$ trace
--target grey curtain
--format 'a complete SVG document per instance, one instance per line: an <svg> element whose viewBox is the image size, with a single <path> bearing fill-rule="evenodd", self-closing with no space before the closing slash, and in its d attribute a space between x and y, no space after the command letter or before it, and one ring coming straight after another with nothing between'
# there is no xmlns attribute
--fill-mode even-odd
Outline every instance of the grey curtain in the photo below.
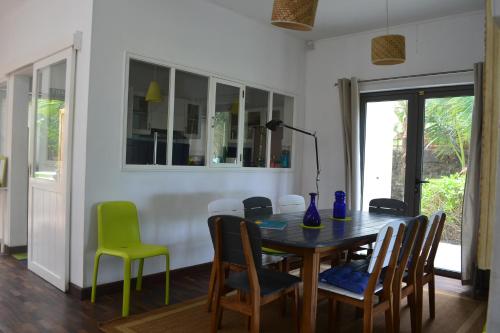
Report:
<svg viewBox="0 0 500 333"><path fill-rule="evenodd" d="M470 147L463 206L462 231L462 281L470 283L473 278L476 266L478 234L480 222L480 172L482 125L483 107L483 63L476 63L474 66L474 104Z"/></svg>
<svg viewBox="0 0 500 333"><path fill-rule="evenodd" d="M360 162L361 158L360 153L360 115L359 106L360 100L358 79L354 78L348 79L344 78L338 80L340 107L342 113L344 137L345 159L345 189L347 196L347 203L349 208L353 210L361 210L361 177Z"/></svg>

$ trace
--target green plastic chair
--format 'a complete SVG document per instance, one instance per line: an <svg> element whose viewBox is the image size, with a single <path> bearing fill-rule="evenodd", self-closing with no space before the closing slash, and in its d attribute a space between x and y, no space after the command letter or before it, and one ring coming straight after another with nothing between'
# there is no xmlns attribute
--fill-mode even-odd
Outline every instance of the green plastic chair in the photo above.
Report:
<svg viewBox="0 0 500 333"><path fill-rule="evenodd" d="M134 260L140 260L137 277L136 290L140 291L142 287L142 278L144 258L164 255L166 258L166 281L165 304L169 304L169 251L167 247L147 244L143 244L140 239L140 231L138 219L137 209L134 203L130 202L117 201L115 202L106 202L99 204L97 208L98 222L98 248L95 256L91 302L95 303L96 288L99 262L101 255L108 255L123 258L124 262L123 268L124 272L123 293L122 316L126 317L129 313L130 292L131 262Z"/></svg>

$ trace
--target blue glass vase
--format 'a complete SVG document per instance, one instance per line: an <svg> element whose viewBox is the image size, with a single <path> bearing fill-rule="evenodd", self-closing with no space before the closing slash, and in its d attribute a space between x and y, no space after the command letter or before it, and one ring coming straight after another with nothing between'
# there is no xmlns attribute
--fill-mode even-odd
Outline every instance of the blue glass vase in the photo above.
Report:
<svg viewBox="0 0 500 333"><path fill-rule="evenodd" d="M333 217L339 219L345 219L346 217L346 204L345 202L346 196L345 192L341 191L336 191L335 194L335 200L333 206Z"/></svg>
<svg viewBox="0 0 500 333"><path fill-rule="evenodd" d="M317 193L310 193L310 204L304 215L303 222L304 225L310 227L317 227L321 225L321 218L318 211L316 207L316 203L315 202Z"/></svg>

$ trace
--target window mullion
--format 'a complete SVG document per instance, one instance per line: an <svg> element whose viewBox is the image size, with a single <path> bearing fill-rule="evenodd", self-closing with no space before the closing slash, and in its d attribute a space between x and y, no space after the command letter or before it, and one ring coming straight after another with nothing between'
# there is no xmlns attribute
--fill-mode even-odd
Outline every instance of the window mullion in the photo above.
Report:
<svg viewBox="0 0 500 333"><path fill-rule="evenodd" d="M271 150L271 140L272 132L268 131L266 138L267 143L266 146L266 168L270 168ZM272 120L273 100L274 91L270 91L269 94L268 117L267 121L268 121Z"/></svg>
<svg viewBox="0 0 500 333"><path fill-rule="evenodd" d="M168 121L167 144L167 151L166 149L167 157L167 165L172 165L173 145L173 140L174 118L174 112L175 112L174 108L175 104L175 81L176 71L173 67L170 72L170 81L169 83L170 87L169 91L170 93L168 97L169 98L168 105Z"/></svg>

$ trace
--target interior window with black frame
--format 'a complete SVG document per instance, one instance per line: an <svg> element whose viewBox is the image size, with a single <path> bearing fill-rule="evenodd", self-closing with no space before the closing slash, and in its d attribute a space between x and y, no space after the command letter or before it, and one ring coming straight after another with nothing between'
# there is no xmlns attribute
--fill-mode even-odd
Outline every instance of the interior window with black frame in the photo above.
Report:
<svg viewBox="0 0 500 333"><path fill-rule="evenodd" d="M207 116L209 78L184 71L176 70L175 77L175 90L174 119L172 157L172 165L183 165L202 166L206 165Z"/></svg>
<svg viewBox="0 0 500 333"><path fill-rule="evenodd" d="M129 67L128 88L127 121L126 165L166 165L167 161L168 143L167 144L168 116L169 106L168 101L169 91L170 69L167 67L130 58Z"/></svg>
<svg viewBox="0 0 500 333"><path fill-rule="evenodd" d="M270 92L246 86L245 107L244 137L243 152L243 167L266 167L267 143L267 134L268 130L265 126L268 118L269 106L269 93Z"/></svg>
<svg viewBox="0 0 500 333"><path fill-rule="evenodd" d="M291 159L293 131L282 127L278 127L277 130L272 132L271 139L271 153L270 168L291 168ZM272 120L280 120L289 125L293 126L294 98L290 96L283 95L278 93L273 93L273 101Z"/></svg>

